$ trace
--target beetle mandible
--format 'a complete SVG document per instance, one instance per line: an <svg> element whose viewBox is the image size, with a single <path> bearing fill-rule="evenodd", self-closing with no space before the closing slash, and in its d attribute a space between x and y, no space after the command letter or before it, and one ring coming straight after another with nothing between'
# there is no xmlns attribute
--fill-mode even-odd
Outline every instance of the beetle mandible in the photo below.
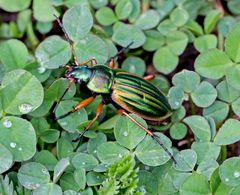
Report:
<svg viewBox="0 0 240 195"><path fill-rule="evenodd" d="M65 66L69 69L65 72L65 77L70 80L68 86L54 108L53 112L55 113L58 104L67 92L73 82L74 83L85 86L92 92L92 96L75 105L73 109L65 114L56 118L56 120L63 118L90 104L98 95L102 96L102 100L97 108L95 117L90 122L74 141L78 141L86 131L88 131L93 124L98 118L102 111L104 105L110 103L123 115L124 115L150 135L166 152L170 156L174 163L177 163L173 156L165 146L161 142L156 134L143 126L127 113L132 113L146 120L147 124L158 124L170 116L172 112L169 104L166 98L160 90L148 81L153 79L155 75L150 75L143 78L130 73L113 69L114 63L118 55L131 46L132 42L125 48L121 50L113 57L108 60L108 66L104 65L98 65L96 60L92 59L79 63L72 43L59 18L55 16L58 23L62 29L65 37L69 43L74 59L74 64L71 66ZM87 66L90 62L92 66Z"/></svg>

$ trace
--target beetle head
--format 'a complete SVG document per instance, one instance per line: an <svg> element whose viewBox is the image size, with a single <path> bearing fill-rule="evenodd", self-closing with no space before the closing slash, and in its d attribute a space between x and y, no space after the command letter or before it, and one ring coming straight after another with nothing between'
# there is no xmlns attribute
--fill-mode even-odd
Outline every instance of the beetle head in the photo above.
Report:
<svg viewBox="0 0 240 195"><path fill-rule="evenodd" d="M87 66L70 66L66 68L68 68L68 69L65 74L65 77L70 80L74 80L76 82L80 83L85 82L86 84L89 80L92 74L92 70Z"/></svg>

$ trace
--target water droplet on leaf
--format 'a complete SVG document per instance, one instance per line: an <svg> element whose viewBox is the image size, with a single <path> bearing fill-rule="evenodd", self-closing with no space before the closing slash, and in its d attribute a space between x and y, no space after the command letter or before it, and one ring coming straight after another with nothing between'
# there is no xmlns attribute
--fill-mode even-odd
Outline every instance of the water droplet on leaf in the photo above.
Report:
<svg viewBox="0 0 240 195"><path fill-rule="evenodd" d="M43 168L42 171L44 174L48 174L48 172L46 168Z"/></svg>
<svg viewBox="0 0 240 195"><path fill-rule="evenodd" d="M240 172L239 171L235 171L234 173L234 177L238 178L239 176L240 178Z"/></svg>
<svg viewBox="0 0 240 195"><path fill-rule="evenodd" d="M3 121L3 126L7 128L10 128L12 126L12 122L10 120L6 119Z"/></svg>
<svg viewBox="0 0 240 195"><path fill-rule="evenodd" d="M175 106L179 106L179 102L174 102Z"/></svg>
<svg viewBox="0 0 240 195"><path fill-rule="evenodd" d="M123 134L124 136L128 136L128 132L126 131L124 131Z"/></svg>
<svg viewBox="0 0 240 195"><path fill-rule="evenodd" d="M33 108L32 105L25 103L23 104L22 104L18 107L20 112L24 114L25 114L29 113L32 109Z"/></svg>
<svg viewBox="0 0 240 195"><path fill-rule="evenodd" d="M227 178L225 178L225 182L228 182L230 180Z"/></svg>
<svg viewBox="0 0 240 195"><path fill-rule="evenodd" d="M67 122L60 122L60 123L62 126L66 126L67 124Z"/></svg>
<svg viewBox="0 0 240 195"><path fill-rule="evenodd" d="M20 151L22 151L22 148L20 147L17 149Z"/></svg>
<svg viewBox="0 0 240 195"><path fill-rule="evenodd" d="M150 167L149 166L145 166L145 170L150 170Z"/></svg>
<svg viewBox="0 0 240 195"><path fill-rule="evenodd" d="M122 158L122 154L117 155L120 157L118 158Z"/></svg>
<svg viewBox="0 0 240 195"><path fill-rule="evenodd" d="M46 70L46 68L42 66L39 66L41 67L37 67L39 68L37 69L39 74L43 74Z"/></svg>
<svg viewBox="0 0 240 195"><path fill-rule="evenodd" d="M15 142L11 142L10 145L11 148L15 148L17 144Z"/></svg>
<svg viewBox="0 0 240 195"><path fill-rule="evenodd" d="M85 165L87 163L83 162L82 161L82 165Z"/></svg>
<svg viewBox="0 0 240 195"><path fill-rule="evenodd" d="M147 194L147 189L146 191L145 186L142 186L139 188L142 194Z"/></svg>
<svg viewBox="0 0 240 195"><path fill-rule="evenodd" d="M95 153L97 153L97 150L92 151Z"/></svg>
<svg viewBox="0 0 240 195"><path fill-rule="evenodd" d="M129 72L136 72L136 68L133 64L132 66L130 66Z"/></svg>

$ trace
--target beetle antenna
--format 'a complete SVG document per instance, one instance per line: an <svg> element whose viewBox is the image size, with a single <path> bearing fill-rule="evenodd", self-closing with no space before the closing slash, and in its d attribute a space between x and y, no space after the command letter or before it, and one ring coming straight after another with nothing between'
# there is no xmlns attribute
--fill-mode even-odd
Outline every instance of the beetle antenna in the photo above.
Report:
<svg viewBox="0 0 240 195"><path fill-rule="evenodd" d="M127 50L134 42L132 40L132 42L125 47L123 47L120 51L116 52L118 53L116 54L112 57L109 57L111 58L107 61L108 63L112 60L115 60L113 61L117 60L118 56Z"/></svg>
<svg viewBox="0 0 240 195"><path fill-rule="evenodd" d="M68 41L71 48L72 53L74 57L74 61L76 65L80 65L79 64L77 60L76 53L73 46L73 42L69 37L64 27L63 26L62 22L60 21L59 17L54 14L53 14L62 30L67 41Z"/></svg>

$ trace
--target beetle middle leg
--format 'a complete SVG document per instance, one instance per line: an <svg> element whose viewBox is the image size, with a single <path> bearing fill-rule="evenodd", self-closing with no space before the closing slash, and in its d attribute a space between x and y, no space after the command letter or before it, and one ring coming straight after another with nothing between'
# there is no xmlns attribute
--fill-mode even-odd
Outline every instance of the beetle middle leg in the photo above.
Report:
<svg viewBox="0 0 240 195"><path fill-rule="evenodd" d="M72 113L73 113L82 108L85 107L92 102L95 98L95 96L92 96L82 101L75 106L74 107L73 109L65 114L55 118L57 120L61 119L71 114Z"/></svg>
<svg viewBox="0 0 240 195"><path fill-rule="evenodd" d="M129 115L126 111L122 110L119 110L119 114L120 113L126 116L127 117L133 122L149 134L164 150L171 158L175 164L177 163L173 156L169 151L159 139L158 136L146 128L142 125Z"/></svg>
<svg viewBox="0 0 240 195"><path fill-rule="evenodd" d="M98 118L102 112L103 107L104 103L102 101L98 106L97 108L95 117L93 118L85 128L78 136L77 138L72 141L75 142L79 140L84 134L84 133L88 131L93 124Z"/></svg>

